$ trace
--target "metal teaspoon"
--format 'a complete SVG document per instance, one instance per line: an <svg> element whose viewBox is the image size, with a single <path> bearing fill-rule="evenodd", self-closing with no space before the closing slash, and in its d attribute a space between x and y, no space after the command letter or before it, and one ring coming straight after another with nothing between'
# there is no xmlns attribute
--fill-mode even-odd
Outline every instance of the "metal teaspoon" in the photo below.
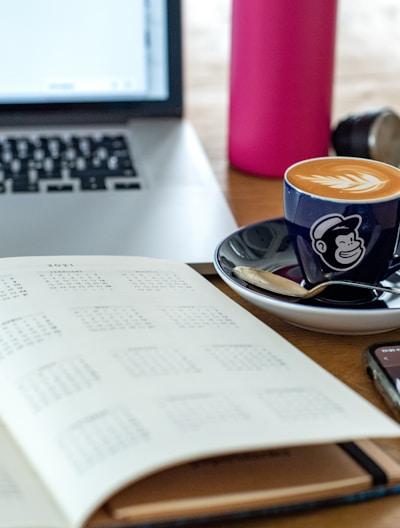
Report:
<svg viewBox="0 0 400 528"><path fill-rule="evenodd" d="M270 292L284 296L299 299L306 299L311 298L317 295L330 285L337 285L364 288L364 289L388 292L395 294L400 294L400 288L380 286L381 285L374 285L352 281L338 280L327 281L319 284L310 289L305 288L296 282L268 271L250 267L238 266L233 268L234 275L248 283Z"/></svg>

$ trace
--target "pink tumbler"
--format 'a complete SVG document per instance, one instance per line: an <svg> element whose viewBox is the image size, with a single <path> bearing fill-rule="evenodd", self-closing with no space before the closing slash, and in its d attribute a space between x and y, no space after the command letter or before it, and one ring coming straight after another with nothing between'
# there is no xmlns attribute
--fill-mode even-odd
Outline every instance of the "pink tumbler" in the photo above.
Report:
<svg viewBox="0 0 400 528"><path fill-rule="evenodd" d="M243 171L260 176L282 176L288 166L303 159L327 155L330 143L331 110L336 26L337 0L232 0L231 65L228 152L231 165Z"/></svg>

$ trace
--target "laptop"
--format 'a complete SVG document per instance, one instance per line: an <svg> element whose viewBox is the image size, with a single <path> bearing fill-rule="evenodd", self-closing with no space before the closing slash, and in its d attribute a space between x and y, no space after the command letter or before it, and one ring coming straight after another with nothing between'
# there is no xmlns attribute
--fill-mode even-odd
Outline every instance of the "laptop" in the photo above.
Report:
<svg viewBox="0 0 400 528"><path fill-rule="evenodd" d="M0 75L0 256L84 254L139 255L185 261L204 273L212 272L213 254L217 244L237 227L193 128L183 116L181 19L180 0L71 0L67 2L18 0L4 4L2 12Z"/></svg>

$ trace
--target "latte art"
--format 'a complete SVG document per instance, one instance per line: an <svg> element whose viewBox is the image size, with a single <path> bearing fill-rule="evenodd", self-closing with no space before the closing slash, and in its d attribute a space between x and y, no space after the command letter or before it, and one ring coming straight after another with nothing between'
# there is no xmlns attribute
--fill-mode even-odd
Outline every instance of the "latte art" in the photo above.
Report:
<svg viewBox="0 0 400 528"><path fill-rule="evenodd" d="M310 183L314 182L314 183L329 187L332 189L339 189L355 193L367 193L378 190L385 186L385 181L373 175L360 173L360 174L349 173L341 176L335 176L313 175L309 177L305 177Z"/></svg>
<svg viewBox="0 0 400 528"><path fill-rule="evenodd" d="M395 167L383 163L355 158L318 158L295 165L288 170L286 175L287 181L298 189L310 194L334 199L355 200L372 200L385 198L400 194L400 170Z"/></svg>

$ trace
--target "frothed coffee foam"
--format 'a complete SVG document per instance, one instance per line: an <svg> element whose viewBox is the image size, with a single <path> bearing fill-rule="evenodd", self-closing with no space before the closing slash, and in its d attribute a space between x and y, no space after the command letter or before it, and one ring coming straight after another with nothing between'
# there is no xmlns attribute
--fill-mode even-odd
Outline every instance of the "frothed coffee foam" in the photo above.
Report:
<svg viewBox="0 0 400 528"><path fill-rule="evenodd" d="M295 165L288 169L286 176L287 181L295 187L310 194L332 199L356 201L363 201L380 199L400 195L400 170L393 166L371 160L365 160L357 158L321 158L309 160Z"/></svg>

